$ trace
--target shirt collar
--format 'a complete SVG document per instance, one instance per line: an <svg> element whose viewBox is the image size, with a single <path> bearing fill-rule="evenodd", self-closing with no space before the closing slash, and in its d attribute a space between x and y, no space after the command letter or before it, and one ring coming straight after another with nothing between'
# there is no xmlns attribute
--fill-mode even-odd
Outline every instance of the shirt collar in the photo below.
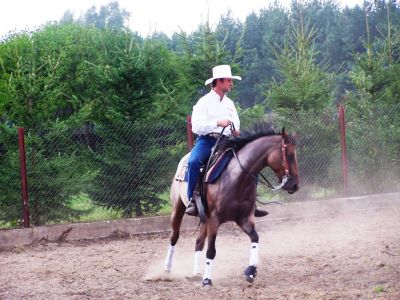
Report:
<svg viewBox="0 0 400 300"><path fill-rule="evenodd" d="M211 89L210 93L217 99L220 101L225 100L223 99L227 96L226 95L225 93L221 100L220 95L215 92L214 89Z"/></svg>

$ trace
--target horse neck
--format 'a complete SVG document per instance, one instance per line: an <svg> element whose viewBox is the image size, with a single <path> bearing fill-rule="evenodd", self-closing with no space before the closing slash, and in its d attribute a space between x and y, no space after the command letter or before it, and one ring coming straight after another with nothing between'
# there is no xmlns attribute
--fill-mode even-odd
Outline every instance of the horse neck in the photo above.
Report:
<svg viewBox="0 0 400 300"><path fill-rule="evenodd" d="M254 174L258 174L267 164L268 158L271 153L280 147L282 139L281 135L273 135L259 138L249 143L241 149L238 153L238 157L244 167L249 171Z"/></svg>

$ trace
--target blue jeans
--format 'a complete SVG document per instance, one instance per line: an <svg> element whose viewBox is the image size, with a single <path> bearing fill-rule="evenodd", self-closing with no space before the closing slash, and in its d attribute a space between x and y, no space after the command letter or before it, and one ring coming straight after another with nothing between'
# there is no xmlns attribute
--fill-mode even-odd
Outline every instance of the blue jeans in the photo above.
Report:
<svg viewBox="0 0 400 300"><path fill-rule="evenodd" d="M196 141L196 143L191 152L188 163L188 187L187 191L188 199L192 198L200 173L200 168L202 164L207 162L211 154L211 148L215 145L216 141L214 138L205 136L199 136Z"/></svg>

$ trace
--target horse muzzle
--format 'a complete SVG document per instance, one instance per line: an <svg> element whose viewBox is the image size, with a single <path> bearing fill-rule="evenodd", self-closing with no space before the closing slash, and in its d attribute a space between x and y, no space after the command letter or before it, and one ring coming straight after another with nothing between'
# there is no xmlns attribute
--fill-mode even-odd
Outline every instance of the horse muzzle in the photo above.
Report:
<svg viewBox="0 0 400 300"><path fill-rule="evenodd" d="M290 194L292 194L299 190L299 186L297 180L296 181L294 177L291 177L282 188Z"/></svg>

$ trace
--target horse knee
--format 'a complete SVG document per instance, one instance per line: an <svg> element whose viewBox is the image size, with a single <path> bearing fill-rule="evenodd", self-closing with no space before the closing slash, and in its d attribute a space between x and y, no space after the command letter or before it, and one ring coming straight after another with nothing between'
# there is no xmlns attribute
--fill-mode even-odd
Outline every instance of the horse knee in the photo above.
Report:
<svg viewBox="0 0 400 300"><path fill-rule="evenodd" d="M175 203L173 211L171 215L170 223L171 225L172 231L170 237L170 242L173 247L177 242L179 238L181 224L185 210L185 205L184 207L183 202L178 199L175 201L180 201Z"/></svg>
<svg viewBox="0 0 400 300"><path fill-rule="evenodd" d="M250 233L249 235L252 243L258 243L259 241L259 236L255 229L253 229Z"/></svg>
<svg viewBox="0 0 400 300"><path fill-rule="evenodd" d="M195 243L195 251L202 251L204 248L205 242L207 235L207 228L205 224L201 224L200 226L200 230Z"/></svg>
<svg viewBox="0 0 400 300"><path fill-rule="evenodd" d="M216 236L209 238L208 249L207 248L206 258L210 259L214 259L216 255L216 251L215 244Z"/></svg>
<svg viewBox="0 0 400 300"><path fill-rule="evenodd" d="M204 247L205 243L205 238L200 237L196 239L195 250L196 251L202 251Z"/></svg>
<svg viewBox="0 0 400 300"><path fill-rule="evenodd" d="M179 238L179 231L175 232L174 230L171 234L170 238L170 242L171 246L175 246Z"/></svg>
<svg viewBox="0 0 400 300"><path fill-rule="evenodd" d="M213 260L215 258L216 254L216 250L215 248L211 249L210 248L207 250L206 257L207 259L211 259Z"/></svg>
<svg viewBox="0 0 400 300"><path fill-rule="evenodd" d="M259 239L258 233L256 232L255 228L254 223L251 223L246 221L246 222L241 223L237 223L250 238L252 243L258 243Z"/></svg>

